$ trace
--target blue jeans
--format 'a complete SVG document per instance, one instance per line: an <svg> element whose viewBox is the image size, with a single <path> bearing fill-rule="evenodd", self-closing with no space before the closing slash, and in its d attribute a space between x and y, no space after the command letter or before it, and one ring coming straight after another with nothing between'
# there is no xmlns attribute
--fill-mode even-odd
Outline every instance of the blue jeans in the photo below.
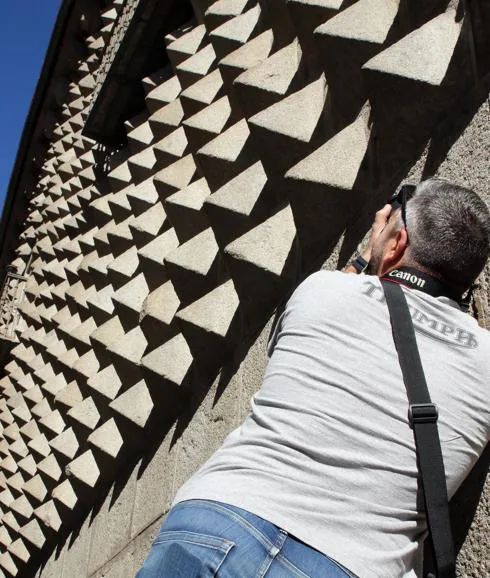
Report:
<svg viewBox="0 0 490 578"><path fill-rule="evenodd" d="M285 531L249 512L229 505L207 500L190 500L178 504L170 512L157 537L143 566L137 574L136 578L260 578L353 578L354 575L326 556L288 535Z"/></svg>

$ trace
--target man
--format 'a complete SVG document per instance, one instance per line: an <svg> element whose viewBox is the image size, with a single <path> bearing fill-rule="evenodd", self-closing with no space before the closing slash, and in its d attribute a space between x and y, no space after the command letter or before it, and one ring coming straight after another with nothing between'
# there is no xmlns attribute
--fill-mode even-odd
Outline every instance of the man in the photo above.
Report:
<svg viewBox="0 0 490 578"><path fill-rule="evenodd" d="M489 255L490 215L485 204L471 191L434 178L419 184L410 200L405 192L397 199L401 204L386 205L377 213L366 252L345 271L356 273L368 262L370 275L347 275L341 272L316 272L295 290L275 328L269 346L270 359L260 391L253 397L250 415L179 492L138 578L219 576L229 578L339 577L384 578L421 576L421 546L427 530L420 493L414 441L407 417L408 401L392 336L389 316L379 277L401 284L409 305L431 398L439 410L438 428L444 457L448 493L451 498L487 444L489 436L490 335L457 305L484 266Z"/></svg>

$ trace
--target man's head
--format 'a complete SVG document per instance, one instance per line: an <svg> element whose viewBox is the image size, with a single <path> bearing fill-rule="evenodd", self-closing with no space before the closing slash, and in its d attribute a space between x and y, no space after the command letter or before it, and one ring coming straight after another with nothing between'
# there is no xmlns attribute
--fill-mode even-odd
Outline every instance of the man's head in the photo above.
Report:
<svg viewBox="0 0 490 578"><path fill-rule="evenodd" d="M473 191L450 183L441 179L432 178L422 182L417 187L414 195L406 204L406 224L402 221L400 209L393 211L386 225L374 243L370 268L371 273L382 275L402 265L419 267L435 275L462 293L469 288L485 265L490 252L490 214L486 205Z"/></svg>

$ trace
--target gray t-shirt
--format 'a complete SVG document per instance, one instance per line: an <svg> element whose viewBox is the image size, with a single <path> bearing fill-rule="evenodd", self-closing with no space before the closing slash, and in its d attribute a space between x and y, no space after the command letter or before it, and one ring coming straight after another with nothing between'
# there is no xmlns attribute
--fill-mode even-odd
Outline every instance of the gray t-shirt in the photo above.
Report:
<svg viewBox="0 0 490 578"><path fill-rule="evenodd" d="M174 503L190 499L208 499L221 501L247 510L271 522L350 569L361 578L412 577L420 575L421 557L420 542L426 531L425 515L421 513L414 439L407 420L408 403L392 335L386 303L378 277L321 271L310 276L296 289L278 323L269 346L271 356L260 391L252 398L250 415L178 493ZM417 340L432 400L440 408L438 425L446 471L449 497L453 495L481 453L489 439L490 335L448 298L434 298L416 290L404 289L416 330Z"/></svg>

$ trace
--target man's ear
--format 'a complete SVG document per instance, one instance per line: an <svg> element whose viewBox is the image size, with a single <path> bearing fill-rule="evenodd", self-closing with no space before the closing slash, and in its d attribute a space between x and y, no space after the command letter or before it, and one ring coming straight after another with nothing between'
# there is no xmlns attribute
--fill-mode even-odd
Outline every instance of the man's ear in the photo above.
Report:
<svg viewBox="0 0 490 578"><path fill-rule="evenodd" d="M389 242L383 257L383 263L382 268L384 273L396 267L402 259L408 246L408 235L405 227L402 227Z"/></svg>

